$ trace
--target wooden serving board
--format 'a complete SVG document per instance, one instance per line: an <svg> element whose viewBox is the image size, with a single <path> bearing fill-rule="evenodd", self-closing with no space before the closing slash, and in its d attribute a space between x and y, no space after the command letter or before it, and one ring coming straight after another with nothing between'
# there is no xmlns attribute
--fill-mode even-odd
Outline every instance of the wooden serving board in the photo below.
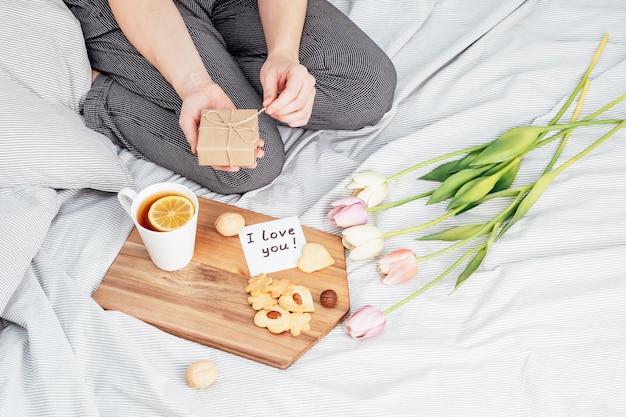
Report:
<svg viewBox="0 0 626 417"><path fill-rule="evenodd" d="M277 335L253 324L255 312L247 301L249 295L244 289L248 283L249 271L240 241L238 236L224 237L217 233L214 226L216 218L225 211L237 212L245 216L246 226L275 219L268 216L199 197L199 213L195 252L191 263L182 270L171 272L162 271L153 264L136 229L132 231L93 297L104 309L121 311L153 325L171 334L281 369L286 369L330 331L348 314L350 306L344 250L340 237L308 227L302 227L307 242L315 242L323 244L334 259L336 264L310 274L295 268L267 274L274 278L287 278L310 289L314 299L316 312L311 313L311 329L296 337L287 332ZM334 289L339 296L335 308L324 308L319 301L319 296L325 289Z"/></svg>

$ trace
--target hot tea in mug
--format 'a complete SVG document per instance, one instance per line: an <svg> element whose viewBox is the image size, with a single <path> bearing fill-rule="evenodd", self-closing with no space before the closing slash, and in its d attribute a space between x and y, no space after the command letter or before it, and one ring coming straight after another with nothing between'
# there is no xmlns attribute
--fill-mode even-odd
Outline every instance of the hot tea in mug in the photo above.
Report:
<svg viewBox="0 0 626 417"><path fill-rule="evenodd" d="M118 192L118 198L123 207L130 215L139 233L151 259L156 266L166 271L174 271L185 267L192 259L195 246L198 212L198 200L195 194L185 186L175 183L158 183L150 186L139 192L126 187Z"/></svg>
<svg viewBox="0 0 626 417"><path fill-rule="evenodd" d="M136 214L136 221L143 227L149 230L160 232L170 231L187 223L193 216L195 212L195 208L192 202L186 197L180 194L169 192L160 192L145 198L139 205ZM155 218L154 211L160 209L161 219L165 216L170 216L170 224L174 219L179 221L168 225L163 223L159 223L159 218ZM151 208L153 212L151 217L150 213ZM154 206L156 202L159 206Z"/></svg>

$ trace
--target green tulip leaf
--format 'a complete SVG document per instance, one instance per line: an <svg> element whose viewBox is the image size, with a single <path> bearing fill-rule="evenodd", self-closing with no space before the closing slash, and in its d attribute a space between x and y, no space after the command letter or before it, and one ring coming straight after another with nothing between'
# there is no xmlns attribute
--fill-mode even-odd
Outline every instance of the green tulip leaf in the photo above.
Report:
<svg viewBox="0 0 626 417"><path fill-rule="evenodd" d="M532 207L549 186L556 176L555 172L547 173L542 175L532 188L521 201L511 219L504 229L502 230L501 234L505 233L508 230L518 221L529 212Z"/></svg>
<svg viewBox="0 0 626 417"><path fill-rule="evenodd" d="M451 168L457 165L457 161L449 161L438 166L432 170L428 173L418 178L420 180L441 182L445 181L451 174L450 168Z"/></svg>
<svg viewBox="0 0 626 417"><path fill-rule="evenodd" d="M478 157L483 150L485 147L472 151L462 158L458 160L454 161L454 165L449 168L449 172L452 173L458 172L464 169L471 167L472 162Z"/></svg>
<svg viewBox="0 0 626 417"><path fill-rule="evenodd" d="M418 179L441 182L445 181L449 177L453 174L467 168L470 168L472 162L482 151L486 145L478 149L477 149L467 154L463 158L456 160L447 162L440 165L428 173Z"/></svg>
<svg viewBox="0 0 626 417"><path fill-rule="evenodd" d="M476 223L456 226L443 231L431 234L419 238L416 240L430 240L453 241L457 241L467 239L473 237L477 237L486 234L490 231L486 230L478 234L483 227L488 223L484 222L481 223Z"/></svg>
<svg viewBox="0 0 626 417"><path fill-rule="evenodd" d="M454 287L454 291L463 283L479 268L487 253L488 249L486 246L477 252L473 259L472 259L458 277Z"/></svg>
<svg viewBox="0 0 626 417"><path fill-rule="evenodd" d="M521 166L521 158L516 158L511 164L505 172L503 172L500 178L496 183L493 188L492 192L497 192L505 190L509 188L513 183L518 173Z"/></svg>
<svg viewBox="0 0 626 417"><path fill-rule="evenodd" d="M468 211L476 207L482 203L480 202L474 202L476 203L471 203L464 206L463 207L462 209L455 213L458 215Z"/></svg>

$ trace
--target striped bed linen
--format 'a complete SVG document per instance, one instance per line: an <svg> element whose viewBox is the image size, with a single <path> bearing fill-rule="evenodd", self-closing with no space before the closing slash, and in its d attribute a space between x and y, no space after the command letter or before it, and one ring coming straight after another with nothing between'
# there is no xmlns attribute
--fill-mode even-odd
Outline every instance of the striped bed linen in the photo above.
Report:
<svg viewBox="0 0 626 417"><path fill-rule="evenodd" d="M390 315L384 332L374 339L352 340L338 326L287 370L280 370L172 336L118 311L103 311L91 297L132 228L112 190L120 186L95 177L92 187L66 188L59 184L0 184L0 417L35 416L374 416L626 416L626 263L626 128L561 174L523 220L496 243L480 269L453 294L454 275ZM490 140L515 125L548 123L578 81L605 32L611 36L593 73L582 114L588 114L626 92L626 3L620 0L474 0L408 0L382 3L371 0L331 0L384 48L398 68L399 84L393 108L378 125L358 132L283 130L289 157L283 173L271 186L240 196L218 196L167 170L117 149L108 167L124 179L127 174L138 188L159 181L177 181L192 187L199 195L278 217L298 215L302 224L339 234L326 220L331 201L347 195L350 174L374 169L388 176L423 160ZM457 258L454 253L421 263L418 278L400 286L383 286L372 262L347 262L352 311L369 304L385 309L441 273ZM386 232L431 220L443 213L443 207L418 201L370 217L370 222ZM206 391L187 388L183 377L186 366L199 359L211 359L219 369L218 381ZM76 29L55 0L0 0L1 8L35 4L70 30ZM409 233L386 240L385 251L407 247L422 255L442 248L441 242L419 242ZM574 156L607 130L595 127L574 131L562 159ZM72 108L85 85L68 83L84 76L86 68L68 68L66 90L49 93ZM392 201L423 191L417 178L426 171L417 171L392 184L387 200ZM530 153L518 180L528 182L549 162L551 150ZM454 220L459 223L484 220L494 213L486 206ZM64 51L70 61L84 52L78 40ZM608 118L625 118L625 102L604 115ZM0 76L16 79L13 73L0 65Z"/></svg>

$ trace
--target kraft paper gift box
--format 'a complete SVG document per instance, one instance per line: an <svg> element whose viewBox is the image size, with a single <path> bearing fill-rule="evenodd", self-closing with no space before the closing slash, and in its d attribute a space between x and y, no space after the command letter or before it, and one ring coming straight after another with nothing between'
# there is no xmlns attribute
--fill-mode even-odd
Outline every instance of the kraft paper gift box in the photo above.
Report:
<svg viewBox="0 0 626 417"><path fill-rule="evenodd" d="M203 109L198 134L197 153L199 165L216 166L228 166L251 167L255 166L258 141L258 111L254 109L247 109L225 110Z"/></svg>

